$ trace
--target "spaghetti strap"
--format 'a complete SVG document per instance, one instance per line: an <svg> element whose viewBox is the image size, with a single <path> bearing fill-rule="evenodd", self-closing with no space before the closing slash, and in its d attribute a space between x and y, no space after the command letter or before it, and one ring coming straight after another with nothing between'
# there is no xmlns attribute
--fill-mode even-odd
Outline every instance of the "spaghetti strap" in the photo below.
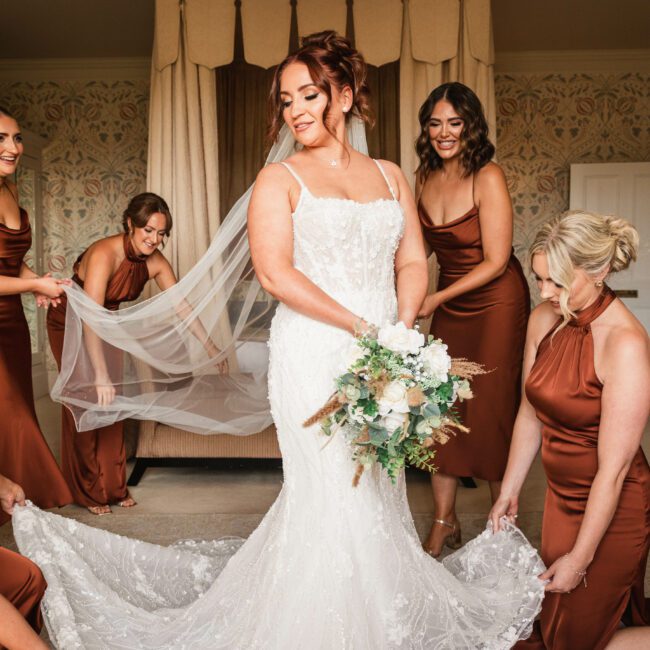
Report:
<svg viewBox="0 0 650 650"><path fill-rule="evenodd" d="M286 161L281 161L280 164L282 164L290 173L296 180L299 184L301 188L306 190L307 188L305 184L299 176Z"/></svg>
<svg viewBox="0 0 650 650"><path fill-rule="evenodd" d="M375 163L379 169L384 179L385 180L390 192L393 199L397 201L397 199L392 187L384 170L382 166L377 159L372 159Z"/></svg>

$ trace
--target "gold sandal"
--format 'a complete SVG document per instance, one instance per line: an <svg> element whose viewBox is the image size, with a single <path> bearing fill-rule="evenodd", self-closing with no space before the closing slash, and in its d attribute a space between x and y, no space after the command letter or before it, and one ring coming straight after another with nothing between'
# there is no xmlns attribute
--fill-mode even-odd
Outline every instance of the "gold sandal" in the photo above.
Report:
<svg viewBox="0 0 650 650"><path fill-rule="evenodd" d="M422 547L426 553L435 559L437 559L440 555L445 546L446 546L453 550L457 550L462 546L461 533L459 522L452 523L441 519L434 519L432 523L442 525L451 529L451 532L445 536L440 552L435 554L432 549L423 544Z"/></svg>

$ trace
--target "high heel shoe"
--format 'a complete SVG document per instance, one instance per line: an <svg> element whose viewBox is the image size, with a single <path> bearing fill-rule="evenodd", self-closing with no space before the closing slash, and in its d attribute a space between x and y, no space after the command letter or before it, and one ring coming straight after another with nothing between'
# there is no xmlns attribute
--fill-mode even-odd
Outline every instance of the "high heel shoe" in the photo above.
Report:
<svg viewBox="0 0 650 650"><path fill-rule="evenodd" d="M434 519L433 523L441 525L451 529L452 531L445 536L439 552L435 554L432 549L424 544L422 546L423 550L429 555L435 559L439 557L444 547L446 546L453 550L456 550L460 548L462 544L461 537L461 532L459 522L452 523L441 519Z"/></svg>

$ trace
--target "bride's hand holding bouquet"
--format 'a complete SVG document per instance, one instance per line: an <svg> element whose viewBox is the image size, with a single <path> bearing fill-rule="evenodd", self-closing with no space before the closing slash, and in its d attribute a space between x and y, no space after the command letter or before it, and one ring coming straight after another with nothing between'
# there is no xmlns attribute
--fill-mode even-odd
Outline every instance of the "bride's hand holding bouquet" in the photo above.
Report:
<svg viewBox="0 0 650 650"><path fill-rule="evenodd" d="M307 427L320 422L323 433L329 436L340 430L351 444L353 458L358 464L353 484L357 485L364 470L379 462L394 482L407 463L434 473L435 444L444 444L456 430L468 431L460 422L453 409L457 400L470 399L472 395L469 383L472 377L484 371L480 365L460 359L451 360L444 343L429 335L428 340L416 329L409 329L402 321L394 325L388 324L378 329L372 326L364 328L353 346L347 371L336 379L336 391L327 403L303 424Z"/></svg>

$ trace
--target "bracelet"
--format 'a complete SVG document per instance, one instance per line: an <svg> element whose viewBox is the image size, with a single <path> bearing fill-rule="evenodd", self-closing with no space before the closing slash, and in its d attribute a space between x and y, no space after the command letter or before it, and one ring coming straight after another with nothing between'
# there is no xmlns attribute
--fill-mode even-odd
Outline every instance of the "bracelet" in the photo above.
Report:
<svg viewBox="0 0 650 650"><path fill-rule="evenodd" d="M584 570L575 570L575 573L582 578L583 583L585 588L587 588L587 571L586 569ZM568 558L570 557L568 552L562 557Z"/></svg>
<svg viewBox="0 0 650 650"><path fill-rule="evenodd" d="M359 317L355 322L353 326L353 335L357 338L361 337L363 334L362 329L361 329L364 322L365 322L363 318Z"/></svg>

